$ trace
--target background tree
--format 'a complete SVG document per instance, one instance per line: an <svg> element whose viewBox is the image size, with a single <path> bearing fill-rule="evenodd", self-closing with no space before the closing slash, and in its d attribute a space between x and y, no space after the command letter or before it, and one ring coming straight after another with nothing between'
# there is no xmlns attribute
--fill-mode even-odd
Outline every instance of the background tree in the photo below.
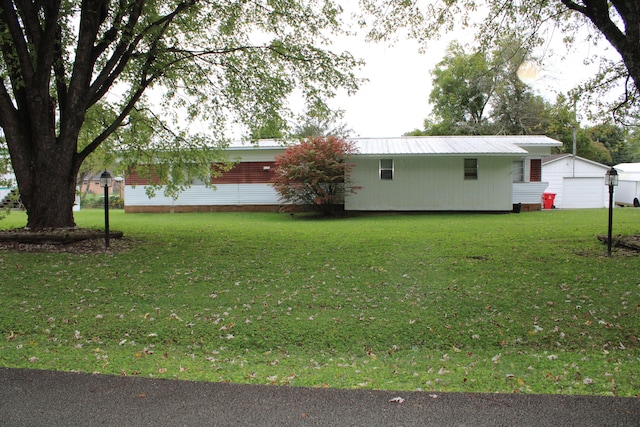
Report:
<svg viewBox="0 0 640 427"><path fill-rule="evenodd" d="M558 152L573 154L574 150L574 131L575 135L576 155L587 159L606 164L611 164L611 156L604 145L596 143L592 140L587 130L583 128L577 120L574 108L574 104L563 95L559 95L551 108L550 121L545 133L549 137L556 139L562 142L563 146Z"/></svg>
<svg viewBox="0 0 640 427"><path fill-rule="evenodd" d="M601 143L607 150L610 153L612 165L623 163L633 162L633 148L628 139L629 132L623 127L613 123L609 122L599 124L588 128L587 131L592 141Z"/></svg>
<svg viewBox="0 0 640 427"><path fill-rule="evenodd" d="M640 162L640 127L636 126L637 127L631 127L627 129L627 142L630 148L629 149L632 157L630 162Z"/></svg>
<svg viewBox="0 0 640 427"><path fill-rule="evenodd" d="M346 138L353 132L346 124L340 121L343 117L343 110L338 110L319 113L313 112L308 112L305 116L300 118L300 123L294 127L293 133L293 137L302 139L314 137L323 137L336 136Z"/></svg>
<svg viewBox="0 0 640 427"><path fill-rule="evenodd" d="M433 115L424 121L424 131L416 130L409 134L421 135L526 134L543 134L549 122L550 106L517 77L517 70L527 53L511 39L489 52L478 50L469 55L458 43L453 43L448 50L445 59L438 64L433 72L433 88L429 99L433 106Z"/></svg>
<svg viewBox="0 0 640 427"><path fill-rule="evenodd" d="M278 118L271 119L265 126L251 130L251 139L255 141L261 139L294 139L294 140L320 136L336 136L345 137L349 136L352 131L345 123L340 122L344 114L343 110L324 110L310 111L300 116L293 120L296 124L294 125Z"/></svg>
<svg viewBox="0 0 640 427"><path fill-rule="evenodd" d="M530 86L521 81L518 75L518 71L521 65L531 56L525 45L515 34L500 40L499 45L490 52L490 59L491 69L495 76L495 88L491 101L490 99L492 127L494 134L524 135L543 134L550 120L550 105L541 96L534 94Z"/></svg>
<svg viewBox="0 0 640 427"><path fill-rule="evenodd" d="M309 205L314 207L317 211L327 215L333 214L338 206L344 203L344 198L347 193L355 193L359 188L352 185L350 178L353 165L348 162L350 156L356 153L354 144L342 138L334 136L322 137L317 136L309 138L287 148L286 152L276 157L275 175L273 185L283 201L287 203Z"/></svg>
<svg viewBox="0 0 640 427"><path fill-rule="evenodd" d="M219 161L228 120L259 128L275 117L285 117L288 107L285 99L296 90L310 110L325 108L325 101L339 86L352 93L359 84L352 71L359 63L348 53L337 54L321 47L329 45L327 34L341 32L340 9L332 0L234 1L174 0L60 0L38 1L0 0L0 123L31 228L74 226L72 207L75 196L76 177L83 162L123 124L149 89L154 88L163 98L156 103L164 107L165 115L155 126L167 132L168 140L155 134L143 151L140 146L128 147L128 167L134 167L140 161L161 163L153 169L177 190L188 183L195 173L208 183L212 163ZM110 106L115 116L88 145L78 146L78 139L89 109L101 101ZM188 131L190 122L198 124L201 132ZM201 165L190 172L184 172L180 166ZM145 153L155 153L150 159Z"/></svg>
<svg viewBox="0 0 640 427"><path fill-rule="evenodd" d="M439 63L433 71L433 88L430 94L429 100L433 106L433 115L437 124L424 129L431 135L479 134L486 133L486 110L495 86L495 73L491 72L485 56L482 52L466 53L460 44L453 42L449 47L444 59Z"/></svg>
<svg viewBox="0 0 640 427"><path fill-rule="evenodd" d="M260 127L251 129L251 140L256 141L262 139L280 139L284 138L286 133L288 129L288 125L285 120L279 117L274 117L270 120L266 120L268 121Z"/></svg>

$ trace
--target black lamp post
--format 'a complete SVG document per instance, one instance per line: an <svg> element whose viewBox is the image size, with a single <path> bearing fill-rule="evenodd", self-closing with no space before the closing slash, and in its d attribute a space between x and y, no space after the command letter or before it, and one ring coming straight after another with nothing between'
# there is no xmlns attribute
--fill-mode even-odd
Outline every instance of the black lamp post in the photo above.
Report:
<svg viewBox="0 0 640 427"><path fill-rule="evenodd" d="M609 204L608 227L608 248L607 250L608 256L611 256L612 240L612 220L614 200L614 187L618 185L618 174L616 170L612 166L607 172L605 176L605 183L609 188Z"/></svg>
<svg viewBox="0 0 640 427"><path fill-rule="evenodd" d="M105 223L105 247L108 248L109 246L109 189L112 185L112 178L110 174L105 170L100 177L100 184L104 189L104 201Z"/></svg>

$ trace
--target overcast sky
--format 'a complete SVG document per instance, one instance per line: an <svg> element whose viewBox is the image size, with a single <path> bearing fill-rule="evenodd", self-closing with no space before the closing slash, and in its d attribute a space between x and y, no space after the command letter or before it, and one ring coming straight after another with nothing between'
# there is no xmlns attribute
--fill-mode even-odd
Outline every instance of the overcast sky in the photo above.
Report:
<svg viewBox="0 0 640 427"><path fill-rule="evenodd" d="M358 75L368 80L357 93L351 97L341 94L332 103L333 108L345 110L344 122L355 132L353 136L374 137L386 137L399 136L416 128L421 128L424 120L430 112L428 99L432 86L430 72L442 58L446 47L446 43L434 43L428 54L418 54L418 43L411 41L404 41L390 47L383 44L374 44L356 40L351 40L338 48L348 50L356 57L365 59L366 64Z"/></svg>

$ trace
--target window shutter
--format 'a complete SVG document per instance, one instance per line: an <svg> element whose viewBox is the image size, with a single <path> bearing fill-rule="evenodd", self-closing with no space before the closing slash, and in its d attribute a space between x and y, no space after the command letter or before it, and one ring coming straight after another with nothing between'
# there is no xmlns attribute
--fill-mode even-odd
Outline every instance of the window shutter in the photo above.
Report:
<svg viewBox="0 0 640 427"><path fill-rule="evenodd" d="M540 182L541 180L541 159L532 159L530 162L530 182Z"/></svg>

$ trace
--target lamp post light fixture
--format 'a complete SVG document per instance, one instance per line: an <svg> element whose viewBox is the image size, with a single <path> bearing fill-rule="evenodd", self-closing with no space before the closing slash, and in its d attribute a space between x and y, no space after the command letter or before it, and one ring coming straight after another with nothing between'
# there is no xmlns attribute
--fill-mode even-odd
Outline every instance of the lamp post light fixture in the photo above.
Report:
<svg viewBox="0 0 640 427"><path fill-rule="evenodd" d="M105 223L105 248L109 247L109 189L112 185L112 178L108 171L105 170L100 177L100 184L104 189L104 201Z"/></svg>
<svg viewBox="0 0 640 427"><path fill-rule="evenodd" d="M612 225L614 198L614 187L618 185L618 174L615 168L611 167L605 174L605 185L609 187L609 203L608 226L608 244L607 253L609 257L611 256L612 240Z"/></svg>

